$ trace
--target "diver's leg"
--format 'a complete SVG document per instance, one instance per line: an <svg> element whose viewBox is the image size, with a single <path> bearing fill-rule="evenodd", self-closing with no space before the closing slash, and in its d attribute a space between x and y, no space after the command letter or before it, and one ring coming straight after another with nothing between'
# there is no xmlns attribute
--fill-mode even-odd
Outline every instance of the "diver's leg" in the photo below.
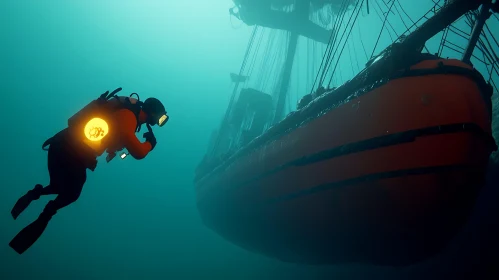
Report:
<svg viewBox="0 0 499 280"><path fill-rule="evenodd" d="M53 215L55 215L58 210L76 201L77 197L71 196L64 196L58 195L56 199L49 202L46 206L43 211L36 220L19 232L12 240L9 244L10 247L14 249L17 253L22 254L34 244L39 238L42 235Z"/></svg>
<svg viewBox="0 0 499 280"><path fill-rule="evenodd" d="M66 181L67 185L58 187L58 189L63 191L59 193L57 197L46 205L44 209L37 219L32 223L19 232L9 244L17 253L22 254L36 242L43 233L52 217L56 214L58 210L69 205L74 202L79 198L81 191L86 180L86 169L73 170L71 173L72 177L66 177L71 179Z"/></svg>
<svg viewBox="0 0 499 280"><path fill-rule="evenodd" d="M18 219L17 218L34 200L38 200L42 195L48 195L55 194L57 193L55 188L50 185L44 187L40 184L37 184L33 189L29 191L21 197L18 200L14 206L11 211L11 214L14 219Z"/></svg>
<svg viewBox="0 0 499 280"><path fill-rule="evenodd" d="M61 138L50 146L48 154L48 168L50 179L50 183L46 191L65 197L69 197L78 196L81 191L86 180L86 170L87 168L83 159L76 156L71 153L72 147L68 144L68 140L63 135Z"/></svg>
<svg viewBox="0 0 499 280"><path fill-rule="evenodd" d="M43 195L56 194L57 192L56 184L50 184L44 188L41 184L37 184L33 189L29 191L20 198L18 200L12 209L11 212L12 217L15 219L30 205L32 201L37 200ZM64 160L67 156L67 153L64 152L63 147L60 143L60 136L54 136L51 141L48 153L48 170L51 178L56 177L61 177L61 172L65 167Z"/></svg>

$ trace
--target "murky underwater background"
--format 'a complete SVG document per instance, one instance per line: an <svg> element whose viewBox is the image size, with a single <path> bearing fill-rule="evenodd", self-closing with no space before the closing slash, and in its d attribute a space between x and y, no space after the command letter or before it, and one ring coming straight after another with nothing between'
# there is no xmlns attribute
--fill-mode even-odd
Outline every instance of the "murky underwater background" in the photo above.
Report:
<svg viewBox="0 0 499 280"><path fill-rule="evenodd" d="M284 263L247 252L227 242L203 226L196 210L193 180L194 169L204 153L212 130L216 128L226 107L230 91L229 72L238 72L252 28L231 23L227 10L232 6L230 0L207 1L203 0L128 1L2 0L0 4L0 124L2 128L0 163L0 280L48 279L55 280L120 279L420 279L456 279L487 261L484 256L492 255L497 258L499 245L492 241L498 232L498 192L492 183L485 188L474 217L459 240L468 240L464 246L453 246L441 256L424 264L403 269L379 268L356 265L328 267L309 267ZM8 247L8 242L22 228L35 219L51 197L44 197L34 203L15 222L10 215L10 209L18 198L37 183L47 184L46 153L40 149L43 142L66 125L67 118L102 92L122 86L125 93L138 92L142 99L153 96L163 99L171 118L167 126L155 130L158 146L144 161L129 159L107 163L101 159L97 170L89 175L81 197L76 203L58 212L41 238L30 250L20 256Z"/></svg>

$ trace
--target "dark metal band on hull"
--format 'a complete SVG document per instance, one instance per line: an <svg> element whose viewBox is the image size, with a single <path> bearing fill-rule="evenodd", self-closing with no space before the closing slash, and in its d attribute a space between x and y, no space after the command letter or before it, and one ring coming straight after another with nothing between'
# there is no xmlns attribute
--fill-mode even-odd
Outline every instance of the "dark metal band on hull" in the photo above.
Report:
<svg viewBox="0 0 499 280"><path fill-rule="evenodd" d="M357 142L344 145L330 149L308 156L297 159L277 167L274 169L251 179L245 182L235 186L231 186L231 188L240 188L293 166L304 166L346 155L371 150L408 143L416 141L416 138L435 135L464 132L468 132L476 135L483 140L490 150L496 150L497 146L493 138L481 128L477 125L473 123L458 123L439 126L434 126L381 136ZM345 181L356 180L367 180L372 177L375 178L378 176L383 179L387 176L402 176L405 171L408 175L414 172L420 172L423 170L428 170L428 172L432 172L431 168L424 168L422 169L413 169L406 171L401 170L380 174L374 174L363 177L350 179ZM304 193L313 192L314 189L321 190L324 186L316 186L302 192ZM344 183L338 182L332 185L338 185L351 184L347 182ZM282 195L282 200L288 196L293 196L297 194ZM276 198L278 202L281 198ZM393 175L400 173L402 175Z"/></svg>
<svg viewBox="0 0 499 280"><path fill-rule="evenodd" d="M300 191L270 199L265 202L266 205L288 201L310 195L315 194L335 188L344 187L350 185L354 185L359 183L393 178L407 176L439 173L453 171L466 170L470 169L471 165L449 165L445 166L437 166L417 168L398 170L391 171L366 175L337 182L329 183L313 187Z"/></svg>

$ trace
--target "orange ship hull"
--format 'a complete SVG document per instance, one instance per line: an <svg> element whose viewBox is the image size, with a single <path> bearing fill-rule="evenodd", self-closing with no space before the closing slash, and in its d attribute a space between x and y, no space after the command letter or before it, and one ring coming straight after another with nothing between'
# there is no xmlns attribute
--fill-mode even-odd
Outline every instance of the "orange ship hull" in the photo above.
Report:
<svg viewBox="0 0 499 280"><path fill-rule="evenodd" d="M484 180L489 157L495 144L491 135L491 114L486 95L475 80L466 75L430 71L442 65L471 70L469 66L456 60L425 60L411 67L412 72L431 70L423 75L406 75L391 80L326 112L294 129L243 153L238 153L214 170L197 181L198 209L206 225L227 239L247 249L289 262L316 264L328 264L348 262L364 262L383 265L405 265L423 260L441 251L465 223Z"/></svg>

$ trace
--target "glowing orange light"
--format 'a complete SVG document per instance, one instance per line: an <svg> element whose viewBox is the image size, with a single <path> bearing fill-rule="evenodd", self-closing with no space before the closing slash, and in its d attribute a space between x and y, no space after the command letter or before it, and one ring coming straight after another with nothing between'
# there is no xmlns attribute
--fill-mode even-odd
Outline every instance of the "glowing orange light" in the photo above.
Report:
<svg viewBox="0 0 499 280"><path fill-rule="evenodd" d="M94 142L102 140L108 133L109 132L109 128L107 122L100 118L92 118L86 125L84 129L84 133L87 139Z"/></svg>

